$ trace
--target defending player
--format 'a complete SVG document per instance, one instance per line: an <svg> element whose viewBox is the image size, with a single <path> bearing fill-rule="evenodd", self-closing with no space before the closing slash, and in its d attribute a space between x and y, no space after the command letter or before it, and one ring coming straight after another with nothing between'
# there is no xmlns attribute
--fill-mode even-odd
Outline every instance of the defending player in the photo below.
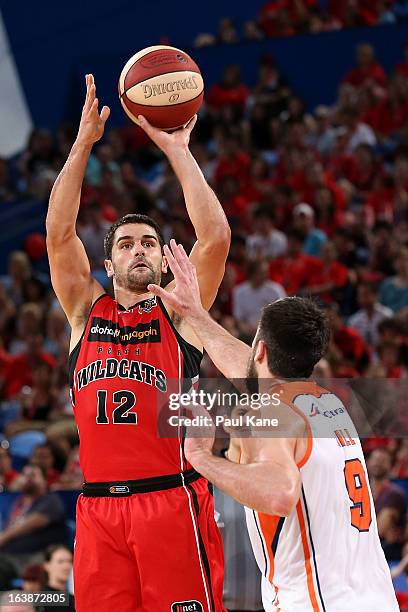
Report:
<svg viewBox="0 0 408 612"><path fill-rule="evenodd" d="M256 380L260 391L281 398L277 406L258 412L277 418L285 437L263 437L262 429L252 431L253 437L240 438L241 455L234 458L239 464L212 455L213 438L187 437L184 450L193 466L223 491L246 506L247 524L255 556L262 574L263 605L267 612L330 612L387 610L393 612L399 609L395 596L388 567L379 540L374 507L361 445L355 428L345 408L336 396L309 379L316 363L324 353L329 335L324 315L312 301L299 298L284 298L265 308L251 349L218 325L200 305L196 271L181 247L172 242L173 255L166 246L165 253L175 277L176 287L169 300L173 308L192 325L213 362L227 378ZM165 294L159 287L150 285L149 289L158 296Z"/></svg>
<svg viewBox="0 0 408 612"><path fill-rule="evenodd" d="M69 368L73 405L80 438L80 460L86 483L78 500L74 568L76 609L80 612L93 610L131 612L195 610L209 612L221 612L223 561L221 539L213 519L213 504L208 482L193 470L184 457L181 439L164 439L157 436L156 394L164 395L172 379L192 379L198 376L202 347L189 325L168 306L166 297L158 299L146 289L149 282L159 283L167 264L162 252L163 240L160 229L151 218L140 215L129 215L114 224L105 239L106 271L113 280L114 299L92 278L87 256L75 228L83 178L93 144L102 137L109 110L105 106L99 114L93 75L86 75L87 92L76 142L52 190L47 218L47 243L53 287L72 328ZM208 307L212 304L224 273L225 260L229 249L230 231L221 207L188 149L189 137L195 123L194 118L187 127L171 134L160 131L142 120L142 127L167 156L182 186L188 212L198 238L190 256L197 267L202 302Z"/></svg>

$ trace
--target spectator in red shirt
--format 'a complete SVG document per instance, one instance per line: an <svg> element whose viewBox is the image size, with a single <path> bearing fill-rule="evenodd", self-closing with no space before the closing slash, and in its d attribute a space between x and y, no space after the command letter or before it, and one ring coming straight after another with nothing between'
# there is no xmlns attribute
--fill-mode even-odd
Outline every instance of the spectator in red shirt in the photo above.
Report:
<svg viewBox="0 0 408 612"><path fill-rule="evenodd" d="M329 189L333 195L336 209L340 210L345 207L345 196L340 186L336 183L328 170L324 170L323 165L318 161L315 160L307 162L303 173L299 175L299 179L294 182L293 187L299 194L303 201L313 203L315 200L317 190L323 187L325 187Z"/></svg>
<svg viewBox="0 0 408 612"><path fill-rule="evenodd" d="M325 164L325 168L329 171L332 177L336 180L342 179L352 172L356 162L351 152L348 151L348 146L349 134L347 129L344 125L335 130L335 140L333 149Z"/></svg>
<svg viewBox="0 0 408 612"><path fill-rule="evenodd" d="M1 336L0 339L0 397L2 400L5 395L4 391L7 384L7 378L11 369L11 365L13 361L13 357L3 348L2 344L3 344Z"/></svg>
<svg viewBox="0 0 408 612"><path fill-rule="evenodd" d="M238 178L233 175L226 175L221 177L217 184L217 194L220 201L231 225L236 229L238 225L244 221L248 202L240 193L240 186Z"/></svg>
<svg viewBox="0 0 408 612"><path fill-rule="evenodd" d="M230 251L227 264L233 267L235 271L236 284L242 283L246 278L247 253L246 249L247 245L246 238L239 234L232 235Z"/></svg>
<svg viewBox="0 0 408 612"><path fill-rule="evenodd" d="M404 60L397 65L395 70L397 74L399 74L405 77L406 78L408 78L408 41L407 41L404 46Z"/></svg>
<svg viewBox="0 0 408 612"><path fill-rule="evenodd" d="M376 219L381 219L391 223L393 222L393 215L394 199L396 194L395 179L390 173L376 177L373 190L368 196L365 203L365 207L367 212L367 220L370 228L373 226Z"/></svg>
<svg viewBox="0 0 408 612"><path fill-rule="evenodd" d="M29 464L41 467L45 473L48 487L49 487L58 481L61 475L61 472L55 468L55 461L54 450L50 444L45 443L35 447L31 455Z"/></svg>
<svg viewBox="0 0 408 612"><path fill-rule="evenodd" d="M215 182L217 183L226 176L233 177L242 185L246 184L248 179L248 174L250 163L249 157L246 153L242 151L238 137L231 136L225 141L224 149L219 157L215 170Z"/></svg>
<svg viewBox="0 0 408 612"><path fill-rule="evenodd" d="M24 353L13 358L10 362L5 376L4 393L5 400L16 396L25 384L31 388L33 384L33 371L39 362L44 362L53 368L56 364L55 358L43 350L43 338L38 334L27 338L27 351Z"/></svg>
<svg viewBox="0 0 408 612"><path fill-rule="evenodd" d="M329 238L332 237L337 228L342 225L343 217L342 211L336 211L333 194L327 187L320 187L316 192L315 197L316 227L323 231Z"/></svg>
<svg viewBox="0 0 408 612"><path fill-rule="evenodd" d="M356 55L356 67L348 72L344 79L345 82L357 87L368 84L368 85L372 85L376 84L382 87L385 87L387 82L387 78L384 70L380 64L376 61L374 49L370 44L364 43L357 46Z"/></svg>
<svg viewBox="0 0 408 612"><path fill-rule="evenodd" d="M339 311L338 304L333 302L327 306L327 314L332 333L332 341L330 349L336 361L344 366L356 367L361 373L369 363L371 356L371 352L369 347L363 340L358 332L352 328L345 325Z"/></svg>
<svg viewBox="0 0 408 612"><path fill-rule="evenodd" d="M270 263L269 274L270 279L282 285L285 289L288 295L294 295L309 285L314 274L321 264L318 258L304 254L303 252L304 234L294 229L287 233L288 243L287 254L283 257L276 258Z"/></svg>
<svg viewBox="0 0 408 612"><path fill-rule="evenodd" d="M12 463L10 455L8 450L0 445L0 492L7 490L12 484L18 476L18 472L12 468Z"/></svg>
<svg viewBox="0 0 408 612"><path fill-rule="evenodd" d="M354 152L354 156L355 162L345 177L355 186L356 190L355 195L364 201L368 197L373 187L376 177L378 177L381 172L381 168L376 160L373 148L367 144L362 144L358 145Z"/></svg>
<svg viewBox="0 0 408 612"><path fill-rule="evenodd" d="M379 344L377 351L379 359L375 364L374 362L372 370L367 374L377 377L382 377L390 379L395 379L406 378L407 371L402 362L402 347L397 345L395 342L383 342Z"/></svg>
<svg viewBox="0 0 408 612"><path fill-rule="evenodd" d="M374 129L384 138L394 134L403 128L408 120L408 105L407 101L408 89L408 79L404 76L400 74L396 74L392 79L388 91L388 95L380 101L375 110L375 114L373 124Z"/></svg>
<svg viewBox="0 0 408 612"><path fill-rule="evenodd" d="M295 34L295 29L290 21L290 17L287 5L287 0L269 0L262 8L259 15L258 20L259 25L267 37L291 36Z"/></svg>
<svg viewBox="0 0 408 612"><path fill-rule="evenodd" d="M399 441L399 447L396 454L392 469L392 478L402 479L408 477L408 439L406 438Z"/></svg>
<svg viewBox="0 0 408 612"><path fill-rule="evenodd" d="M240 193L249 203L261 203L271 201L274 193L273 182L269 175L269 169L268 165L264 159L260 157L254 157L250 163L248 180L245 185L241 188Z"/></svg>
<svg viewBox="0 0 408 612"><path fill-rule="evenodd" d="M214 84L210 89L207 96L207 101L209 106L218 111L223 107L227 105L231 105L238 106L243 112L249 93L247 86L242 83L240 69L238 65L230 65L225 67L221 81L221 82Z"/></svg>
<svg viewBox="0 0 408 612"><path fill-rule="evenodd" d="M346 267L337 261L337 250L334 243L329 241L322 245L320 256L321 264L320 269L315 272L314 276L311 280L311 285L307 288L307 293L313 295L318 295L321 300L328 303L341 300L341 291L346 285L348 281L348 271Z"/></svg>

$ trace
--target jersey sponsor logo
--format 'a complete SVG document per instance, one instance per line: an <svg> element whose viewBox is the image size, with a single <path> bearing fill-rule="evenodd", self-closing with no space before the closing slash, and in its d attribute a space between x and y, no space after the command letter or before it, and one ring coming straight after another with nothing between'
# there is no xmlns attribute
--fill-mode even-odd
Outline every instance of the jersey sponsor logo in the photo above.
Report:
<svg viewBox="0 0 408 612"><path fill-rule="evenodd" d="M122 379L131 379L156 387L159 391L164 392L167 390L167 382L166 377L163 371L149 364L140 361L124 358L119 360L115 358L107 358L104 366L102 366L102 360L97 360L92 362L78 371L76 377L76 389L79 391L84 387L97 380L113 378L118 377Z"/></svg>
<svg viewBox="0 0 408 612"><path fill-rule="evenodd" d="M319 410L318 405L312 404L312 406L310 412L310 417L313 417L319 415L317 414L321 414Z"/></svg>
<svg viewBox="0 0 408 612"><path fill-rule="evenodd" d="M112 486L109 488L109 492L113 494L117 494L130 493L130 490L128 486L124 485L114 485L116 486Z"/></svg>
<svg viewBox="0 0 408 612"><path fill-rule="evenodd" d="M176 602L171 605L171 612L203 612L203 605L196 600L190 600L188 601Z"/></svg>
<svg viewBox="0 0 408 612"><path fill-rule="evenodd" d="M144 312L150 313L157 304L156 300L156 296L152 297L154 298L150 298L139 304L138 309L138 313L141 314Z"/></svg>
<svg viewBox="0 0 408 612"><path fill-rule="evenodd" d="M312 417L319 415L321 415L327 418L333 418L336 416L345 412L344 408L340 407L337 408L332 410L324 410L323 412L319 410L319 408L317 404L312 404L312 406L310 410L309 416Z"/></svg>
<svg viewBox="0 0 408 612"><path fill-rule="evenodd" d="M127 326L121 327L115 322L98 317L93 317L90 328L87 340L90 342L106 342L123 345L132 344L137 344L151 342L161 342L160 327L159 319L154 319L147 323L140 323L135 326Z"/></svg>

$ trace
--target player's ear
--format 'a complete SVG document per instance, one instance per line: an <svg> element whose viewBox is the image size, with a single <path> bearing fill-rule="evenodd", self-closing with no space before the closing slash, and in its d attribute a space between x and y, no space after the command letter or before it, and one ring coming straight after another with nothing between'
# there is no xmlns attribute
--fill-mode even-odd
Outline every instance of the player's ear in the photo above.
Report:
<svg viewBox="0 0 408 612"><path fill-rule="evenodd" d="M262 363L266 357L266 346L264 341L263 340L259 340L255 350L254 359L254 361L258 363Z"/></svg>
<svg viewBox="0 0 408 612"><path fill-rule="evenodd" d="M107 259L105 259L104 262L105 268L108 278L114 277L113 276L114 273L113 268L112 261Z"/></svg>
<svg viewBox="0 0 408 612"><path fill-rule="evenodd" d="M162 261L161 270L163 274L167 273L168 269L168 263L167 259L163 254Z"/></svg>

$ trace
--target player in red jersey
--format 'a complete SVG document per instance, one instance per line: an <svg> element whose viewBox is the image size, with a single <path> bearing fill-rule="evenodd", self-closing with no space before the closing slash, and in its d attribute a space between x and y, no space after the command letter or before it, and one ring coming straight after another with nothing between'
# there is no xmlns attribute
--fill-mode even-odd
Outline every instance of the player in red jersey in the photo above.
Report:
<svg viewBox="0 0 408 612"><path fill-rule="evenodd" d="M159 438L157 424L157 396L165 398L172 381L193 380L198 376L202 347L191 329L166 303L147 291L148 283L159 283L168 266L162 252L163 240L160 229L151 218L140 215L128 215L114 224L105 238L106 271L113 281L114 298L110 297L92 276L86 252L76 233L75 225L79 207L81 187L92 146L102 137L110 109L104 106L99 114L93 75L86 75L87 93L77 137L67 161L52 190L47 218L47 243L53 287L72 328L69 366L73 406L80 438L80 460L85 482L77 507L77 524L74 560L74 581L77 611L170 612L182 610L218 612L222 610L223 555L220 537L213 518L213 503L208 482L195 472L185 458L182 438ZM228 223L215 195L207 184L188 147L195 119L186 127L171 134L155 129L142 119L141 126L167 157L181 183L189 216L198 239L190 255L198 273L202 302L207 308L211 306L223 276L230 238ZM165 288L172 292L174 282Z"/></svg>

